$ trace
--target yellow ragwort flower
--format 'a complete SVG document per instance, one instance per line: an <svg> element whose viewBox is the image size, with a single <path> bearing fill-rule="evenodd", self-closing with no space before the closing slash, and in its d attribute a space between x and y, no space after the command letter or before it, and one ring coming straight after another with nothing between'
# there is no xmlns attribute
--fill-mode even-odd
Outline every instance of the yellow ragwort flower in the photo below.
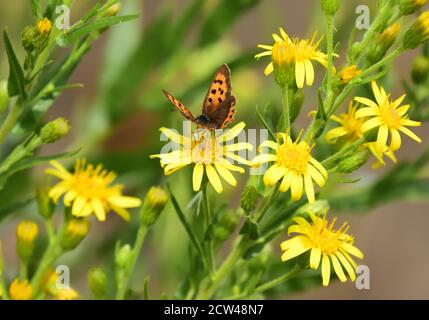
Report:
<svg viewBox="0 0 429 320"><path fill-rule="evenodd" d="M215 190L219 193L223 192L223 187L220 178L221 177L232 186L236 186L237 182L231 172L232 171L244 173L244 169L231 163L228 159L244 164L250 165L251 163L236 154L236 151L245 150L252 150L252 145L246 142L232 143L226 143L229 141L233 141L242 131L245 126L245 122L241 122L230 129L220 134L216 131L203 130L199 129L188 135L181 135L167 128L161 128L160 131L169 139L178 145L180 149L167 153L156 154L149 157L154 158L159 158L161 165L164 169L164 174L169 175L189 165L194 165L193 174L193 191L199 191L202 183L204 172L207 174L208 180Z"/></svg>
<svg viewBox="0 0 429 320"><path fill-rule="evenodd" d="M39 232L38 226L35 222L31 221L24 220L19 223L17 227L16 234L18 239L23 242L28 243L32 243L38 235L38 230Z"/></svg>
<svg viewBox="0 0 429 320"><path fill-rule="evenodd" d="M304 190L310 203L315 202L315 193L313 184L313 180L322 188L326 182L328 175L326 170L316 159L311 156L311 147L304 141L299 141L299 137L294 143L288 134L283 133L279 133L280 142L276 142L267 140L261 144L259 148L268 147L274 150L276 154L263 154L256 156L253 160L254 166L259 166L264 163L269 162L275 162L265 173L263 179L265 185L270 186L274 185L282 179L279 188L280 192L286 192L291 189L291 198L295 201L301 198Z"/></svg>
<svg viewBox="0 0 429 320"><path fill-rule="evenodd" d="M389 148L393 151L395 151L399 149L401 145L401 137L399 131L407 135L414 140L420 143L421 139L418 137L410 130L405 126L421 126L420 122L410 120L407 115L407 112L411 105L406 105L400 106L405 97L405 94L393 102L390 99L390 95L387 95L383 87L379 87L374 80L372 83L372 88L376 101L376 102L364 97L355 97L355 100L367 106L358 110L356 113L356 118L368 117L369 119L365 121L362 127L362 131L365 132L378 127L377 148L380 152L384 150L388 140L389 132L391 136Z"/></svg>
<svg viewBox="0 0 429 320"><path fill-rule="evenodd" d="M334 115L330 118L342 125L327 132L325 136L325 140L329 143L336 143L339 138L344 138L346 142L353 142L362 137L363 137L363 125L365 121L365 118L357 118L356 115L358 108L358 104L355 105L351 102L347 113L341 114L338 116ZM378 161L371 166L376 169L385 164L383 157L386 156L396 163L396 158L392 150L388 146L384 146L383 150L377 150L376 146L378 146L376 142L364 143L363 146L368 148Z"/></svg>
<svg viewBox="0 0 429 320"><path fill-rule="evenodd" d="M345 84L349 83L352 80L361 74L362 72L356 65L352 65L347 67L346 67L339 72L338 75L342 83Z"/></svg>
<svg viewBox="0 0 429 320"><path fill-rule="evenodd" d="M56 271L50 268L44 276L44 281L43 285L47 293L57 300L74 300L79 299L79 294L74 288L68 287L63 284L59 284L57 283L59 275Z"/></svg>
<svg viewBox="0 0 429 320"><path fill-rule="evenodd" d="M348 141L355 141L363 136L362 126L364 121L356 117L357 106L350 102L347 114L346 112L337 116L332 114L331 119L340 124L341 126L334 128L327 132L325 136L325 140L329 143L335 143L338 138L344 138Z"/></svg>
<svg viewBox="0 0 429 320"><path fill-rule="evenodd" d="M30 300L32 297L33 292L31 284L27 280L23 280L15 279L11 284L9 288L9 294L11 299L14 300Z"/></svg>
<svg viewBox="0 0 429 320"><path fill-rule="evenodd" d="M353 237L347 234L349 227L346 222L337 230L334 229L335 219L329 224L326 218L326 211L324 216L320 217L311 212L307 212L312 220L310 222L302 217L296 217L292 219L296 224L291 225L288 229L288 234L298 234L291 238L281 243L281 248L284 252L281 257L281 261L286 261L294 258L310 250L309 264L311 269L317 270L321 264L322 283L324 287L329 285L332 264L334 270L341 282L346 282L347 278L343 269L348 273L351 281L355 281L357 266L351 255L359 259L363 259L363 253L355 246Z"/></svg>
<svg viewBox="0 0 429 320"><path fill-rule="evenodd" d="M371 152L376 158L377 162L373 163L372 166L373 169L377 169L381 167L386 165L384 160L384 156L387 156L393 163L397 163L397 159L393 151L387 146L386 145L382 151L381 149L381 151L377 149L377 143L375 142L372 142L364 144Z"/></svg>
<svg viewBox="0 0 429 320"><path fill-rule="evenodd" d="M271 56L272 60L265 69L265 74L267 75L271 74L277 65L283 66L287 62L293 61L295 64L295 75L297 87L303 89L305 81L308 87L314 83L314 68L311 60L317 61L327 68L327 55L318 49L320 43L322 38L316 41L317 32L314 33L311 39L290 38L284 30L283 28L280 28L280 36L276 34L272 35L275 42L273 46L260 44L257 46L265 51L254 56L258 59L265 56Z"/></svg>
<svg viewBox="0 0 429 320"><path fill-rule="evenodd" d="M63 180L50 189L49 196L55 203L63 195L64 205L68 207L72 206L72 215L79 217L86 217L94 213L99 221L105 221L107 212L112 210L124 219L129 221L130 215L127 208L139 207L141 204L141 199L122 195L123 185L118 184L110 185L116 178L116 174L105 170L100 163L96 168L91 164L87 164L86 160L80 159L76 162L73 174L56 161L49 162L54 168L48 168L45 172Z"/></svg>
<svg viewBox="0 0 429 320"><path fill-rule="evenodd" d="M50 32L52 28L52 22L46 17L41 20L37 22L36 27L36 28L40 35L41 34L46 34L50 33Z"/></svg>

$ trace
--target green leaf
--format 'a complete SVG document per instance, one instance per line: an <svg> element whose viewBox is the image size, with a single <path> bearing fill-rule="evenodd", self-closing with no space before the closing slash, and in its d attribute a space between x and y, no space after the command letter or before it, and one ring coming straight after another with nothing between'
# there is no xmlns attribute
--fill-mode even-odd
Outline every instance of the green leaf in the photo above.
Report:
<svg viewBox="0 0 429 320"><path fill-rule="evenodd" d="M24 98L26 97L25 88L25 80L23 71L16 56L16 55L6 29L3 32L3 39L8 59L9 65L8 93L10 97L19 95Z"/></svg>
<svg viewBox="0 0 429 320"><path fill-rule="evenodd" d="M118 16L106 17L80 25L76 28L72 28L67 32L63 35L57 38L57 43L61 46L65 47L70 45L76 42L83 37L86 36L92 32L101 30L117 24L136 19L140 17L140 13L136 14Z"/></svg>
<svg viewBox="0 0 429 320"><path fill-rule="evenodd" d="M239 233L245 235L246 235L250 238L248 239L254 240L258 239L259 235L258 226L256 222L252 219L250 217L246 217L246 220L241 229Z"/></svg>
<svg viewBox="0 0 429 320"><path fill-rule="evenodd" d="M267 121L264 117L260 112L258 108L258 106L256 106L256 113L259 119L263 125L268 131L272 139L276 141L276 137L274 133L270 127Z"/></svg>
<svg viewBox="0 0 429 320"><path fill-rule="evenodd" d="M31 0L31 6L33 14L33 16L37 19L38 19L42 18L41 13L41 0Z"/></svg>
<svg viewBox="0 0 429 320"><path fill-rule="evenodd" d="M28 159L24 159L12 165L7 172L3 173L0 177L0 190L2 190L8 179L13 175L19 172L32 167L46 163L51 160L69 158L74 156L81 150L76 148L76 150L49 156L32 158ZM31 156L31 154L28 155Z"/></svg>
<svg viewBox="0 0 429 320"><path fill-rule="evenodd" d="M172 192L170 187L168 183L167 185L167 189L168 188L173 206L178 216L188 235L191 241L199 255L201 260L204 261L204 257L205 257L202 247L197 237L193 231L193 230L187 221L185 216L176 198Z"/></svg>

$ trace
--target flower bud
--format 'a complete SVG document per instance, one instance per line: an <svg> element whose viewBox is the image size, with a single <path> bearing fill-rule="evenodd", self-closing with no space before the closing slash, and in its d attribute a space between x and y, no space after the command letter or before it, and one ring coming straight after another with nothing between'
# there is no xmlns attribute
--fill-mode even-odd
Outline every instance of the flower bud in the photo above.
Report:
<svg viewBox="0 0 429 320"><path fill-rule="evenodd" d="M321 6L322 10L326 15L331 16L335 15L335 13L339 10L340 6L340 0L321 0Z"/></svg>
<svg viewBox="0 0 429 320"><path fill-rule="evenodd" d="M28 261L32 255L34 251L35 245L35 241L38 235L39 230L37 224L31 221L21 221L18 225L16 231L17 241L17 245L16 249L19 256L23 261Z"/></svg>
<svg viewBox="0 0 429 320"><path fill-rule="evenodd" d="M2 80L1 82L0 80L0 114L4 112L8 105L9 99L7 86L7 82L6 80Z"/></svg>
<svg viewBox="0 0 429 320"><path fill-rule="evenodd" d="M238 224L240 220L240 216L234 212L224 212L217 223L213 225L213 234L215 239L220 242L226 241L231 235L234 231Z"/></svg>
<svg viewBox="0 0 429 320"><path fill-rule="evenodd" d="M428 0L399 0L399 4L400 12L404 15L408 15L413 13L422 7L427 4Z"/></svg>
<svg viewBox="0 0 429 320"><path fill-rule="evenodd" d="M14 300L29 300L32 298L33 292L32 287L28 280L23 280L15 279L11 284L9 288L9 294L11 299Z"/></svg>
<svg viewBox="0 0 429 320"><path fill-rule="evenodd" d="M106 291L106 275L104 271L99 267L93 267L88 273L88 284L91 291L94 296L95 297L99 299L105 297Z"/></svg>
<svg viewBox="0 0 429 320"><path fill-rule="evenodd" d="M272 49L272 58L274 70L275 81L282 87L286 86L287 84L291 84L295 82L294 79L295 75L294 70L294 53L295 51L292 44L287 41L276 41Z"/></svg>
<svg viewBox="0 0 429 320"><path fill-rule="evenodd" d="M126 244L121 247L117 247L115 254L115 261L117 269L120 270L126 269L127 266L132 256L132 250L130 244Z"/></svg>
<svg viewBox="0 0 429 320"><path fill-rule="evenodd" d="M413 49L415 48L429 39L429 11L425 11L425 12L421 14L406 33L404 37L404 41L403 45L405 49Z"/></svg>
<svg viewBox="0 0 429 320"><path fill-rule="evenodd" d="M157 187L151 187L146 195L145 199L140 212L140 219L142 223L149 226L156 222L167 203L169 198L168 194L161 188Z"/></svg>
<svg viewBox="0 0 429 320"><path fill-rule="evenodd" d="M356 62L356 61L359 57L361 53L361 43L359 42L354 42L351 46L348 56L350 61L354 63Z"/></svg>
<svg viewBox="0 0 429 320"><path fill-rule="evenodd" d="M412 68L412 78L414 82L414 83L419 84L423 83L428 79L429 73L429 59L423 56L419 56L414 60Z"/></svg>
<svg viewBox="0 0 429 320"><path fill-rule="evenodd" d="M375 37L374 44L368 52L367 59L370 64L374 64L383 58L388 50L393 45L399 34L400 30L400 23L395 23L387 28L381 33Z"/></svg>
<svg viewBox="0 0 429 320"><path fill-rule="evenodd" d="M37 31L35 27L33 26L26 26L21 33L21 41L22 45L27 52L32 52L34 49L34 40L37 36Z"/></svg>
<svg viewBox="0 0 429 320"><path fill-rule="evenodd" d="M108 16L116 16L119 12L121 8L121 4L119 2L117 3L116 3L110 6L107 10L107 12L106 12Z"/></svg>
<svg viewBox="0 0 429 320"><path fill-rule="evenodd" d="M84 218L77 218L73 217L66 221L65 231L62 236L60 240L61 247L65 250L72 250L77 247L84 238L85 238L89 231L89 223L88 219Z"/></svg>
<svg viewBox="0 0 429 320"><path fill-rule="evenodd" d="M355 78L361 74L362 72L356 65L353 65L346 67L343 69L338 73L338 77L340 81L343 85L348 83Z"/></svg>
<svg viewBox="0 0 429 320"><path fill-rule="evenodd" d="M366 148L364 149L358 150L358 151L347 157L342 159L338 164L337 169L338 172L346 173L350 173L355 171L365 164L369 158L370 154L370 153Z"/></svg>
<svg viewBox="0 0 429 320"><path fill-rule="evenodd" d="M251 186L246 186L242 194L241 193L240 204L241 208L248 214L256 208L256 206L259 194L255 187Z"/></svg>
<svg viewBox="0 0 429 320"><path fill-rule="evenodd" d="M39 35L48 35L50 32L52 28L52 22L46 17L41 20L39 20L36 24L36 29Z"/></svg>
<svg viewBox="0 0 429 320"><path fill-rule="evenodd" d="M63 118L58 118L54 120L49 122L45 125L44 125L40 131L40 137L43 142L48 144L53 143L60 139L66 135L67 135L70 130L71 126L70 127L69 121Z"/></svg>
<svg viewBox="0 0 429 320"><path fill-rule="evenodd" d="M303 215L308 216L308 210L316 215L320 215L324 213L330 209L329 202L326 200L317 200L313 203L308 203L299 208L296 212L295 216Z"/></svg>
<svg viewBox="0 0 429 320"><path fill-rule="evenodd" d="M49 192L50 188L42 186L38 186L36 189L36 196L38 208L38 212L41 216L45 218L49 218L53 215L55 208L55 204L49 196Z"/></svg>

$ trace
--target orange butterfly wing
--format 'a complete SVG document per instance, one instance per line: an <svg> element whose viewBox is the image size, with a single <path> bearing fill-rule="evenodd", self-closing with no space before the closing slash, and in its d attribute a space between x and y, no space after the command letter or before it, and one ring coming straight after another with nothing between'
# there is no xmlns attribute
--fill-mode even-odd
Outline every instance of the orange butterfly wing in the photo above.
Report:
<svg viewBox="0 0 429 320"><path fill-rule="evenodd" d="M176 99L170 94L164 90L163 91L164 94L170 102L178 109L185 118L191 121L195 122L195 118L188 108L186 108L180 101Z"/></svg>
<svg viewBox="0 0 429 320"><path fill-rule="evenodd" d="M235 105L236 101L235 97L231 95L231 90L230 71L227 65L223 64L217 71L210 85L203 104L203 115L210 119L210 121L218 128L224 128L227 124L233 120L235 111L233 108Z"/></svg>

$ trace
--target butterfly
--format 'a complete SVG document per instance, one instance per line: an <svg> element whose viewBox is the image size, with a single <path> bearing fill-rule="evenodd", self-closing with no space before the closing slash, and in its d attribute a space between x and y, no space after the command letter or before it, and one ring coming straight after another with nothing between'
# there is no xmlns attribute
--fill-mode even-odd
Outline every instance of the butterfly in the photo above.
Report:
<svg viewBox="0 0 429 320"><path fill-rule="evenodd" d="M190 110L183 105L180 101L175 98L169 93L163 90L163 92L167 98L181 113L185 118L197 124L198 127L211 130L219 129L223 129L226 125L234 120L236 99L231 93L230 71L228 65L224 64L217 70L214 78L211 82L203 103L202 113L199 117L194 117Z"/></svg>

